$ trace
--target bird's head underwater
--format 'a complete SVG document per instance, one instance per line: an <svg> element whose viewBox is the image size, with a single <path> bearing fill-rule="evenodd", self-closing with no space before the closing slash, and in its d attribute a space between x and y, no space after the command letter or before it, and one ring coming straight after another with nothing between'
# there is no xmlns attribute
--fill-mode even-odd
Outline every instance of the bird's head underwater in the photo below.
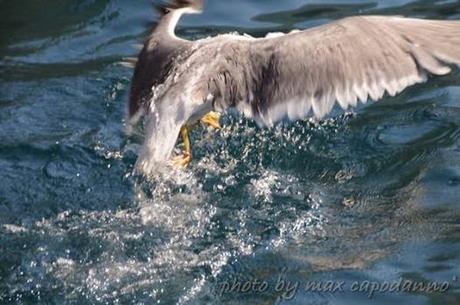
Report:
<svg viewBox="0 0 460 305"><path fill-rule="evenodd" d="M175 36L174 30L181 15L188 13L199 13L203 7L203 0L177 0L155 8L159 15L159 21L154 25L137 58L129 62L134 68L130 91L128 107L128 126L129 130L144 116L146 123L146 137L135 168L144 173L151 173L159 164L163 164L169 161L179 134L183 136L184 142L188 140L186 133L190 127L201 119L211 125L218 128L217 115L205 116L212 108L213 96L207 93L208 91L198 85L197 77L202 67L194 66L194 61L190 59L194 52L194 43ZM192 156L189 149L183 157L176 160L177 165L187 165Z"/></svg>

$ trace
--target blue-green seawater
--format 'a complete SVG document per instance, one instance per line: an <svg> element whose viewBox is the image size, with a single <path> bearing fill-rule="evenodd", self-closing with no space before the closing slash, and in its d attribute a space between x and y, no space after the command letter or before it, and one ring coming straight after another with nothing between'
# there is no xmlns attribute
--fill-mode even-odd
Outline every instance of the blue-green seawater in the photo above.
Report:
<svg viewBox="0 0 460 305"><path fill-rule="evenodd" d="M411 88L399 95L320 122L301 121L264 129L232 112L222 118L223 129L217 132L199 127L192 133L195 159L187 170L149 179L131 174L143 133L128 137L125 133L124 114L132 71L117 64L122 58L136 54L132 46L148 34L146 25L155 19L148 1L96 0L48 0L18 1L0 0L0 304L460 304L460 73L456 69L451 74ZM407 0L351 1L272 0L268 1L209 1L204 14L183 18L177 34L190 40L233 31L261 37L269 32L306 28L347 16L359 14L393 14L436 19L460 19L460 1L411 1ZM352 292L352 283L396 283L400 281L447 283L448 289L442 292L412 291ZM344 281L344 291L311 292L302 288L310 281ZM267 287L259 292L225 285L265 280ZM280 279L300 285L292 296L276 286Z"/></svg>

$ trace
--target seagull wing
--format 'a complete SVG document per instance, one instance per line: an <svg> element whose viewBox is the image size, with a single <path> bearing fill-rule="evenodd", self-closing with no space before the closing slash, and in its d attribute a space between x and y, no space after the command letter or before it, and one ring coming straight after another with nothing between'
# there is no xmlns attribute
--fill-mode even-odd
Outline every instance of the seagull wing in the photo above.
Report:
<svg viewBox="0 0 460 305"><path fill-rule="evenodd" d="M450 72L449 64L460 65L460 21L437 21L384 16L361 16L348 18L308 30L273 38L260 39L253 43L252 50L265 60L260 73L254 100L243 102L251 105L238 105L242 107L250 106L254 117L263 124L270 125L286 116L292 119L304 118L310 115L320 118L330 112L337 101L344 110L355 105L360 101L364 103L369 99L376 101L382 98L386 91L391 97L411 85L426 81L428 74L443 75Z"/></svg>

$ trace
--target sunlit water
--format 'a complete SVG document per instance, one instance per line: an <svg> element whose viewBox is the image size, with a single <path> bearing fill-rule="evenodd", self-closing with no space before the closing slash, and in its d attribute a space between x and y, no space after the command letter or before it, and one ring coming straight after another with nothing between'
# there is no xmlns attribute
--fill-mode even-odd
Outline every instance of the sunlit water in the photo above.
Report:
<svg viewBox="0 0 460 305"><path fill-rule="evenodd" d="M458 71L407 90L399 96L321 122L305 121L281 124L265 130L233 113L222 117L223 129L217 132L199 127L193 133L195 160L186 171L172 172L148 179L131 174L143 134L126 137L123 121L131 71L117 64L122 58L136 53L131 46L147 35L145 25L154 20L148 1L78 1L39 0L33 1L0 1L0 304L358 304L460 304L459 282L460 270L460 82ZM460 20L460 3L456 1L265 1L213 1L203 15L186 17L177 32L190 40L233 30L259 36L271 32L305 28L354 14L390 14ZM449 289L441 293L407 292L375 293L371 299L367 293L350 291L353 281L395 282L402 280L449 283ZM345 292L312 293L300 287L293 298L275 287L280 279L303 285L309 281L345 281ZM241 283L265 280L268 289L248 292L225 288L228 283Z"/></svg>

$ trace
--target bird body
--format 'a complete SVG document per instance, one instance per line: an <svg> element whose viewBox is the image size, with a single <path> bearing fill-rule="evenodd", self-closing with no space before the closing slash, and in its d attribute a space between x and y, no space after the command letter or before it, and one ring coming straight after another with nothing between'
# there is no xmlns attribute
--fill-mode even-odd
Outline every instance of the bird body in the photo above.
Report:
<svg viewBox="0 0 460 305"><path fill-rule="evenodd" d="M286 117L292 120L313 116L320 119L330 112L336 102L344 109L372 100L377 101L387 93L392 97L411 85L426 81L429 75L443 75L450 72L450 65L460 65L460 21L425 20L392 16L365 16L351 17L303 31L296 31L286 34L273 34L263 38L254 38L247 35L226 34L191 42L175 36L174 30L181 15L185 13L196 12L203 6L199 0L174 1L171 7L162 10L162 18L146 42L138 58L132 83L129 107L129 118L135 122L142 114L146 115L148 122L145 142L138 161L138 168L145 173L153 172L156 163L169 160L181 128L194 123L211 111L222 111L233 107L262 126L269 126Z"/></svg>

